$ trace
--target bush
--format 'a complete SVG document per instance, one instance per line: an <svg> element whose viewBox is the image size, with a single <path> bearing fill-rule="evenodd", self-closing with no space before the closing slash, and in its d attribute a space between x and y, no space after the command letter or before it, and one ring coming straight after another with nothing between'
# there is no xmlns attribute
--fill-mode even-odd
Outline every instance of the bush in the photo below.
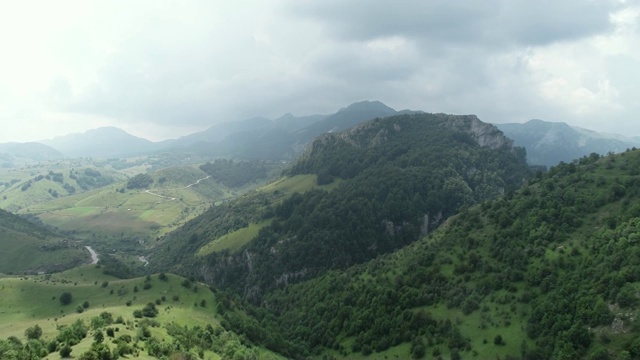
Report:
<svg viewBox="0 0 640 360"><path fill-rule="evenodd" d="M69 345L65 345L60 349L59 353L62 358L66 358L69 357L72 351L72 349Z"/></svg>
<svg viewBox="0 0 640 360"><path fill-rule="evenodd" d="M64 292L60 295L59 300L62 305L69 305L72 301L72 294L69 292Z"/></svg>
<svg viewBox="0 0 640 360"><path fill-rule="evenodd" d="M35 325L35 326L27 328L24 333L28 340L29 339L38 339L40 338L42 334L42 330L39 325Z"/></svg>

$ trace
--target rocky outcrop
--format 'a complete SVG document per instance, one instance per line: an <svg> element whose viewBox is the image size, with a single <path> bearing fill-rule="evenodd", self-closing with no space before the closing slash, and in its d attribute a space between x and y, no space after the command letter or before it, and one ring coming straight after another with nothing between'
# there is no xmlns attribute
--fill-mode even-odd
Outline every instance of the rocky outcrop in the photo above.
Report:
<svg viewBox="0 0 640 360"><path fill-rule="evenodd" d="M483 122L474 115L445 115L441 115L447 118L446 125L450 128L465 132L473 138L478 145L494 149L509 148L513 146L513 141L509 139L495 126L491 124Z"/></svg>

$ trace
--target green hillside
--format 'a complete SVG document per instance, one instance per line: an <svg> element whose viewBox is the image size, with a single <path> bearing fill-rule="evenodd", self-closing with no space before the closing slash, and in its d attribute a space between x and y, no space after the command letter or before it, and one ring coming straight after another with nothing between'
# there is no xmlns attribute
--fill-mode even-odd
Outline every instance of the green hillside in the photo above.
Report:
<svg viewBox="0 0 640 360"><path fill-rule="evenodd" d="M30 206L44 203L71 195L78 194L105 186L126 179L126 176L114 170L102 167L88 166L76 168L65 167L54 170L47 170L45 166L27 170L4 169L3 177L11 177L11 181L6 182L4 188L0 188L0 207L8 211L15 212L23 211Z"/></svg>
<svg viewBox="0 0 640 360"><path fill-rule="evenodd" d="M636 243L640 236L640 150L601 158L595 155L553 168L547 175L539 174L520 190L466 209L450 219L435 232L396 252L346 270L329 272L321 277L277 290L264 297L260 308L251 309L264 332L281 334L281 338L267 345L273 348L286 347L297 357L310 355L352 359L368 355L372 358L429 358L441 356L445 358L600 359L628 359L640 357L640 327L638 323L640 276L640 251Z"/></svg>
<svg viewBox="0 0 640 360"><path fill-rule="evenodd" d="M235 196L234 191L210 180L208 175L193 165L160 170L149 174L136 175L128 180L76 195L59 198L23 209L21 213L36 215L44 222L89 241L98 248L125 250L175 229L190 219L205 211L212 202ZM149 178L150 183L139 186L134 182L141 177Z"/></svg>
<svg viewBox="0 0 640 360"><path fill-rule="evenodd" d="M86 249L74 241L61 237L42 227L36 225L10 213L0 209L0 248L0 273L31 273L57 271L63 270L80 264L89 260L89 254Z"/></svg>
<svg viewBox="0 0 640 360"><path fill-rule="evenodd" d="M194 358L211 360L231 358L256 359L279 359L280 357L262 348L254 346L244 335L240 336L225 329L229 325L220 320L218 305L226 297L217 295L204 286L170 274L160 274L139 278L123 280L104 275L100 266L87 265L62 273L49 275L14 278L0 278L1 297L0 304L0 358L8 360L38 358L61 359L61 353L68 344L73 359L111 359L122 358L155 359L162 358L181 359Z"/></svg>
<svg viewBox="0 0 640 360"><path fill-rule="evenodd" d="M473 116L451 116L439 114L425 114L390 117L374 120L342 133L328 134L316 140L302 158L294 164L287 178L241 198L215 207L161 240L150 259L152 268L176 271L240 293L257 303L264 292L319 275L331 269L344 269L414 242L423 234L431 232L443 221L461 208L498 195L505 189L519 187L528 175L523 153L517 149L494 127L483 123ZM223 239L236 239L243 246L209 251L207 244L219 244ZM315 178L315 184L307 181Z"/></svg>

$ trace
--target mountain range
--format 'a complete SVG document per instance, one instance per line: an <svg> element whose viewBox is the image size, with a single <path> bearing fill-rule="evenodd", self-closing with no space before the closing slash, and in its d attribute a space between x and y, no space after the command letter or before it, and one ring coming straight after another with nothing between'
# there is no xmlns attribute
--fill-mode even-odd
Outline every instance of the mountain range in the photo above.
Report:
<svg viewBox="0 0 640 360"><path fill-rule="evenodd" d="M411 113L377 117L340 131L329 121L278 180L227 202L220 202L174 231L153 240L144 273L158 272L158 282L141 278L126 304L124 281L84 281L92 286L81 293L94 304L98 293L127 305L139 323L140 343L155 354L204 358L219 340L233 334L244 347L268 349L279 356L298 359L408 358L549 359L640 359L639 297L640 281L640 205L640 150L630 150L603 156L594 153L551 167L548 172L532 174L526 160L527 152L496 127L470 115ZM1 272L33 272L57 270L22 260L66 262L68 266L87 260L87 252L81 245L0 210ZM180 303L216 318L194 326L198 333L189 334L187 325L173 323L144 334L153 325L128 306L142 306L141 297L149 308L159 308L163 321ZM100 264L75 270L81 277L100 270L127 269L127 262L104 252ZM172 291L173 286L191 290L171 300L144 298L151 287ZM553 124L546 134L560 134L553 139L568 142L573 131L591 132ZM214 177L234 163L221 159L199 169ZM74 318L106 311L82 305ZM180 284L167 284L167 271L184 275ZM49 312L30 315L29 326L51 317ZM114 192L130 199L129 192L112 188L105 197L115 201ZM18 337L0 343L0 352L10 343L22 347ZM300 134L323 119L285 134ZM164 328L181 339L176 342L164 336ZM121 320L121 331L138 330ZM77 283L68 282L70 291L79 294ZM154 198L146 212L160 203ZM10 284L28 283L17 277ZM166 341L152 340L153 333ZM25 350L37 344L28 341Z"/></svg>
<svg viewBox="0 0 640 360"><path fill-rule="evenodd" d="M129 134L119 128L107 127L91 130L81 134L72 134L32 143L19 144L13 143L0 144L0 157L5 167L66 157L117 158L166 152L197 155L201 158L223 157L244 159L293 160L301 153L313 138L322 134L344 130L372 118L422 112L407 110L397 111L378 101L362 101L350 105L332 114L324 115L295 116L288 113L274 120L262 117L216 124L205 130L175 139L153 142ZM527 152L527 160L530 165L556 166L560 161L569 162L591 153L606 154L610 152L616 153L640 145L640 139L618 135L601 133L560 122L549 122L535 119L524 123L495 124L498 128L518 146L524 147Z"/></svg>

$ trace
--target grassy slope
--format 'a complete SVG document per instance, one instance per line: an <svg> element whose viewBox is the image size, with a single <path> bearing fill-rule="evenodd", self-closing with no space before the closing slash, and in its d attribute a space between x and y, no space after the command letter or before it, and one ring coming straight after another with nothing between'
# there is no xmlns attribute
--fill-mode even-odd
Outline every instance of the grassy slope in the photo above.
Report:
<svg viewBox="0 0 640 360"><path fill-rule="evenodd" d="M272 219L250 224L248 226L219 237L201 247L197 254L199 256L204 256L211 253L226 250L234 252L257 236L260 229L271 224ZM283 177L256 190L263 193L271 193L278 192L287 195L292 194L296 192L301 193L314 189L322 189L330 191L340 185L343 180L337 179L330 184L318 186L316 180L317 176L313 174L307 174L303 175L297 175L290 177Z"/></svg>
<svg viewBox="0 0 640 360"><path fill-rule="evenodd" d="M25 272L34 273L42 271L60 271L81 264L89 259L87 250L70 240L61 238L47 230L9 213L0 211L0 256L0 273L21 273Z"/></svg>
<svg viewBox="0 0 640 360"><path fill-rule="evenodd" d="M233 196L227 189L208 180L203 180L199 184L186 187L208 176L196 167L179 167L160 171L152 174L154 185L147 191L139 189L126 190L123 194L117 190L126 187L125 183L119 183L85 193L57 199L44 203L31 206L21 212L36 214L46 223L68 231L74 231L85 237L107 237L111 236L149 239L171 231L208 208L213 201ZM164 182L160 182L164 177Z"/></svg>
<svg viewBox="0 0 640 360"><path fill-rule="evenodd" d="M8 169L0 173L0 179L6 182L15 179L19 179L20 181L9 187L0 188L0 207L15 212L22 210L30 206L47 202L57 199L48 191L51 190L57 192L62 197L70 195L61 183L45 178L38 181L33 181L37 175L47 176L49 172L48 168L44 167L42 168L26 169ZM110 177L117 181L121 181L126 179L126 175L111 169L102 167L86 166L78 168L74 168L76 174L82 174L82 171L87 168L97 170L104 176ZM85 192L75 180L70 177L71 168L67 168L59 169L53 168L53 172L59 173L63 174L64 183L73 186L76 190L76 195ZM23 191L21 187L31 180L31 185L27 190Z"/></svg>
<svg viewBox="0 0 640 360"><path fill-rule="evenodd" d="M167 273L168 281L162 281L155 275L151 276L151 288L144 291L145 278L125 279L118 279L103 274L101 269L93 265L86 265L65 272L51 275L0 278L0 288L2 292L0 299L0 338L5 339L12 335L24 340L24 330L38 324L43 330L43 338L52 339L58 334L57 327L71 324L78 319L82 319L89 326L91 318L97 316L106 311L112 313L114 317L122 316L125 320L125 324L117 325L120 330L117 335L128 334L135 338L137 334L137 321L132 315L133 311L164 296L167 300L158 305L159 313L155 319L163 325L174 322L181 326L203 326L210 324L215 327L221 327L216 315L217 300L215 295L206 287L196 284L189 288L182 286L183 278ZM72 355L76 357L89 348L92 340L90 335L73 348ZM64 292L70 292L73 296L73 302L69 305L61 305L57 298ZM165 327L152 328L153 336L170 340ZM82 313L75 312L77 307L86 301L91 305ZM222 355L207 351L205 359L219 359ZM153 359L143 350L137 358L144 359ZM51 353L47 359L60 359L58 353ZM267 351L260 348L259 353L277 358ZM103 282L108 282L107 287L103 286ZM126 305L127 301L131 301L131 306ZM200 305L205 300L205 307ZM138 291L133 291L137 285Z"/></svg>

